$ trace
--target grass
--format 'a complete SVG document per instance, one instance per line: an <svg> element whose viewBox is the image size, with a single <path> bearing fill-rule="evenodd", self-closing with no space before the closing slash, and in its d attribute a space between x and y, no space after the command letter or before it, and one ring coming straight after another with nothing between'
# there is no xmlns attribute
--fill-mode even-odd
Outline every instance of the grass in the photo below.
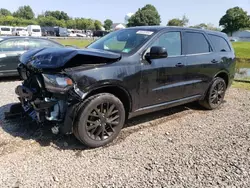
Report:
<svg viewBox="0 0 250 188"><path fill-rule="evenodd" d="M80 48L86 47L86 46L92 42L94 41L91 39L87 40L89 39L56 39L54 40L64 45L69 45L76 46Z"/></svg>
<svg viewBox="0 0 250 188"><path fill-rule="evenodd" d="M238 82L234 81L232 85L232 87L236 88L240 88L250 90L250 83L240 82Z"/></svg>
<svg viewBox="0 0 250 188"><path fill-rule="evenodd" d="M250 59L250 42L233 42L232 44L234 48L236 55L237 58Z"/></svg>

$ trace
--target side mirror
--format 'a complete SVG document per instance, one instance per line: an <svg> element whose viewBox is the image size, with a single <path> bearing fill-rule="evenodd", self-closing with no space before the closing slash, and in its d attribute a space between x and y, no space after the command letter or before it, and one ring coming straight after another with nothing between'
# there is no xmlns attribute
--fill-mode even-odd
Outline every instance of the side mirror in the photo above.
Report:
<svg viewBox="0 0 250 188"><path fill-rule="evenodd" d="M153 46L152 48L151 46L150 52L145 55L145 58L148 60L155 59L164 58L168 57L168 54L166 49L162 47L158 46Z"/></svg>

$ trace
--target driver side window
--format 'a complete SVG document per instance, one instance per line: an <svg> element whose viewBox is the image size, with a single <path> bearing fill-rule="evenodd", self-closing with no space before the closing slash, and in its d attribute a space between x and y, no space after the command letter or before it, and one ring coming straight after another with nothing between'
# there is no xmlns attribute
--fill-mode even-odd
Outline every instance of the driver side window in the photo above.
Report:
<svg viewBox="0 0 250 188"><path fill-rule="evenodd" d="M168 32L163 34L158 38L157 38L155 42L150 46L158 46L162 47L166 49L168 53L168 56L177 56L181 55L181 33L179 32Z"/></svg>

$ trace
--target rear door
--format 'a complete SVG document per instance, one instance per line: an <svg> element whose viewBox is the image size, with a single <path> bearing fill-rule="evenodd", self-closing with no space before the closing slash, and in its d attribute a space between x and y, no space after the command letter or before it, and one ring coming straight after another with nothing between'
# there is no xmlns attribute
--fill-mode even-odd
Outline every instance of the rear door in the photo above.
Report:
<svg viewBox="0 0 250 188"><path fill-rule="evenodd" d="M11 74L15 74L17 73L17 69L16 69L19 62L19 56L25 52L26 50L26 48L27 40L23 38L17 38L15 39L11 39L3 41L0 44L0 74L6 74L4 73Z"/></svg>
<svg viewBox="0 0 250 188"><path fill-rule="evenodd" d="M201 31L192 31L188 30L184 32L184 53L186 56L187 73L185 76L185 80L189 83L185 85L185 93L189 96L199 95L203 95L212 79L212 74L217 71L219 59L215 57L213 49L205 32Z"/></svg>

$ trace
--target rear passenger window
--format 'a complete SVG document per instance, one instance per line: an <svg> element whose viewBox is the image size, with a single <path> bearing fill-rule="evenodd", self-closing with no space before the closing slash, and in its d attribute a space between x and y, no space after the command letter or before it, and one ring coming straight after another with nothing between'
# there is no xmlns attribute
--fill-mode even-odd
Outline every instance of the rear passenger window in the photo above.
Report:
<svg viewBox="0 0 250 188"><path fill-rule="evenodd" d="M231 50L229 45L226 40L222 37L210 34L209 33L210 40L211 38L212 43L214 46L216 51L219 52L230 52Z"/></svg>
<svg viewBox="0 0 250 188"><path fill-rule="evenodd" d="M202 33L192 32L186 32L185 35L185 39L186 53L188 54L192 54L207 53L212 51L210 44L208 42L205 37Z"/></svg>

